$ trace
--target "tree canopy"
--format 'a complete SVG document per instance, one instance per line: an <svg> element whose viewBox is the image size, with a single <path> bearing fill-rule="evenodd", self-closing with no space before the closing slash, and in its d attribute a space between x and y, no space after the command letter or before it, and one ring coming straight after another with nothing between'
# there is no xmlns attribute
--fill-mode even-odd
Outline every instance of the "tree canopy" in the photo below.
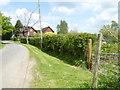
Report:
<svg viewBox="0 0 120 90"><path fill-rule="evenodd" d="M100 31L101 31L104 37L104 39L108 42L117 42L118 40L118 24L114 21L112 21L110 25L108 24L109 25L104 25Z"/></svg>
<svg viewBox="0 0 120 90"><path fill-rule="evenodd" d="M19 36L20 30L22 27L23 29L23 26L20 20L17 20L15 25L15 29L14 30L15 36Z"/></svg>
<svg viewBox="0 0 120 90"><path fill-rule="evenodd" d="M5 40L9 40L12 35L12 32L14 28L14 25L13 27L10 21L12 19L9 17L4 16L4 15L0 12L2 16L2 39Z"/></svg>
<svg viewBox="0 0 120 90"><path fill-rule="evenodd" d="M2 35L2 13L0 13L0 38Z"/></svg>
<svg viewBox="0 0 120 90"><path fill-rule="evenodd" d="M58 23L57 26L57 33L60 34L64 34L68 33L68 25L66 21L65 20L61 20L59 25Z"/></svg>

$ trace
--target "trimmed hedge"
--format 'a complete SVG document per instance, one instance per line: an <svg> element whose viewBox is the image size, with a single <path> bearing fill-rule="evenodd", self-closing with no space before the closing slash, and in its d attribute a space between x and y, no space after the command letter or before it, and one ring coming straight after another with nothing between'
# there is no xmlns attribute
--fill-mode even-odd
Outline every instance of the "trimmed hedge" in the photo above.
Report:
<svg viewBox="0 0 120 90"><path fill-rule="evenodd" d="M10 38L10 40L17 41L18 41L18 37L12 37L14 38Z"/></svg>
<svg viewBox="0 0 120 90"><path fill-rule="evenodd" d="M97 37L96 34L82 33L72 33L70 34L66 34L50 35L44 35L43 38L43 42L42 44L44 49L48 51L52 51L57 53L59 54L63 53L71 56L74 56L82 60L86 61L87 59L87 51L88 43L88 39L92 39L93 44L95 42ZM32 37L30 37L29 40L29 44L33 45L40 48L40 38ZM21 43L26 43L26 39L25 38L21 38Z"/></svg>
<svg viewBox="0 0 120 90"><path fill-rule="evenodd" d="M22 37L20 40L20 42L26 44L27 43L26 38Z"/></svg>

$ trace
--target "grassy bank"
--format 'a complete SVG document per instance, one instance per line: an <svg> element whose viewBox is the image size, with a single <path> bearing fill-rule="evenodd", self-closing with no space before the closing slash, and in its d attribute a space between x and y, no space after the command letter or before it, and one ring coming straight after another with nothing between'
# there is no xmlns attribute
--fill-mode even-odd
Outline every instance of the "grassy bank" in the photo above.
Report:
<svg viewBox="0 0 120 90"><path fill-rule="evenodd" d="M25 46L29 49L31 57L32 58L34 58L37 62L36 66L34 67L35 69L33 72L34 80L31 82L30 87L33 88L33 87L36 88L90 88L92 83L92 73L85 69L79 68L65 63L61 60L55 57L51 56L46 53L43 52L39 49L38 48L31 45L24 44L24 46Z"/></svg>
<svg viewBox="0 0 120 90"><path fill-rule="evenodd" d="M1 44L1 40L0 43L0 49L1 49L6 45L2 43Z"/></svg>

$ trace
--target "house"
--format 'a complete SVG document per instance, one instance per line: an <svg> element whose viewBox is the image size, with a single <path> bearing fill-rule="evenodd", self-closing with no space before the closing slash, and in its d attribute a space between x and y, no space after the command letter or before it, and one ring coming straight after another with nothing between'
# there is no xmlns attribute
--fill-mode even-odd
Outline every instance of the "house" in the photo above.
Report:
<svg viewBox="0 0 120 90"><path fill-rule="evenodd" d="M36 33L40 33L40 30L36 30L32 27L28 26L29 27L25 27L21 29L20 30L20 35L18 36L22 37L26 37L28 34L28 37L33 37ZM53 28L50 28L49 26L42 29L42 31L43 34L50 32L54 33L55 32L51 29Z"/></svg>
<svg viewBox="0 0 120 90"><path fill-rule="evenodd" d="M43 27L42 32L44 34L50 32L54 33L53 29L49 26L44 28ZM40 30L35 30L39 33L40 33Z"/></svg>
<svg viewBox="0 0 120 90"><path fill-rule="evenodd" d="M28 34L28 37L32 37L38 32L32 27L31 27L27 26L29 27L25 27L21 29L20 30L20 37L26 37Z"/></svg>

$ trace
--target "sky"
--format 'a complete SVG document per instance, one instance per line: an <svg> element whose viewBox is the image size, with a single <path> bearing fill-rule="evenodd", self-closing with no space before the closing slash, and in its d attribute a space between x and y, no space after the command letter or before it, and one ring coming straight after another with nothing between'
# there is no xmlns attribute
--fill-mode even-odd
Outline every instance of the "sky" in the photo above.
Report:
<svg viewBox="0 0 120 90"><path fill-rule="evenodd" d="M58 23L59 24L61 20L65 20L68 24L69 31L82 32L94 33L98 33L99 31L103 26L104 25L110 24L112 20L116 20L114 21L118 22L118 1L120 0L40 0L40 6L41 18L42 28L49 26L56 32L57 31L56 27ZM33 26L36 30L40 30L39 23L36 23L37 22L39 18L38 9L38 0L1 0L0 3L0 10L5 16L9 16L13 19L11 19L12 25L15 25L17 19L20 19L23 25L26 25L30 16L31 13L34 12L31 17L31 19L29 23L29 26ZM34 25L35 22L36 24Z"/></svg>

